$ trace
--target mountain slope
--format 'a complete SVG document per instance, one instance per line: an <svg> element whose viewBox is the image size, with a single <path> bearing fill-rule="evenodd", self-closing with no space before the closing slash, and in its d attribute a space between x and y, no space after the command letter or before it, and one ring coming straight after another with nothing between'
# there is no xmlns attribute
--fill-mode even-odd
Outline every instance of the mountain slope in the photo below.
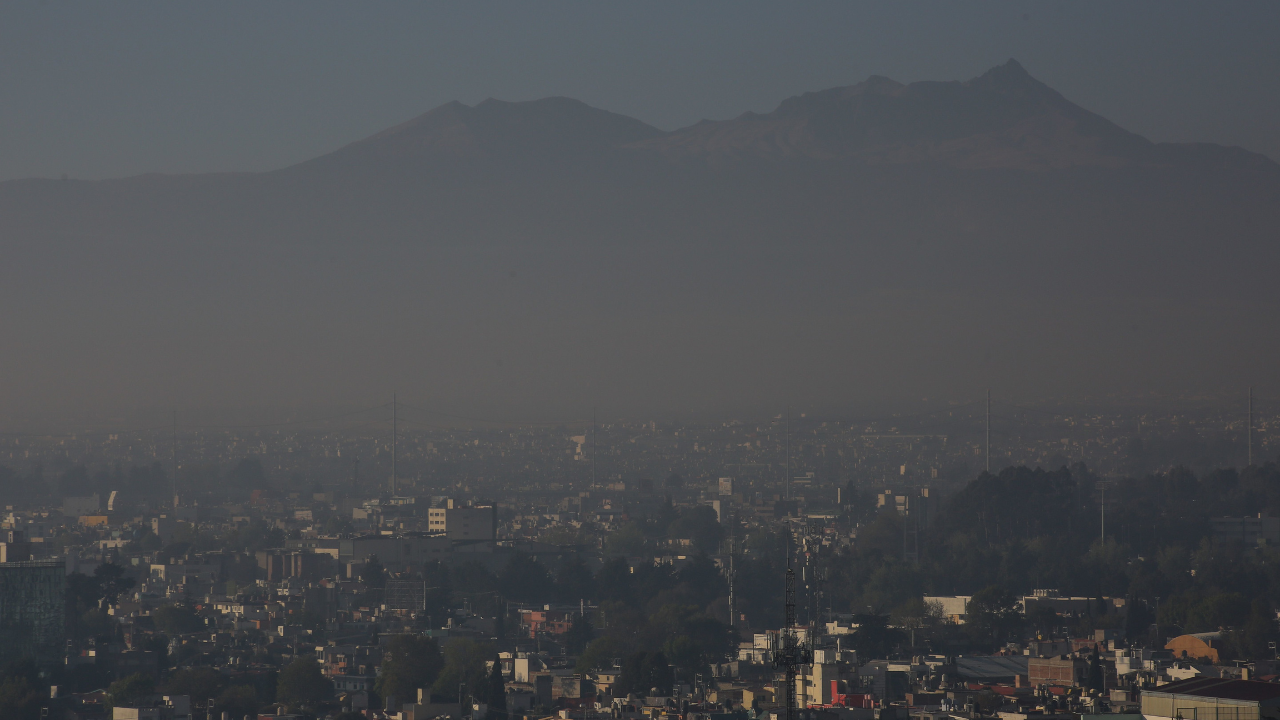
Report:
<svg viewBox="0 0 1280 720"><path fill-rule="evenodd" d="M1151 143L1075 105L1010 62L968 82L899 84L883 78L788 99L772 112L665 132L566 98L447 106L311 161L270 173L0 183L0 303L0 364L12 381L0 386L0 404L14 412L40 407L359 402L391 390L458 408L517 408L546 418L597 403L613 412L750 408L785 402L829 405L903 396L966 396L986 385L1028 394L1209 390L1263 373L1280 343L1273 332L1280 310L1269 288L1280 259L1280 174L1275 163L1235 148Z"/></svg>
<svg viewBox="0 0 1280 720"><path fill-rule="evenodd" d="M670 156L801 158L825 160L858 159L874 163L937 162L957 167L982 168L1047 169L1077 166L1121 167L1136 164L1161 164L1175 159L1152 143L1072 103L1030 75L1014 59L968 82L918 82L906 86L883 77L873 77L857 85L805 94L785 101L773 112L765 115L747 114L726 122L705 122L667 136L638 142L634 147L655 150Z"/></svg>

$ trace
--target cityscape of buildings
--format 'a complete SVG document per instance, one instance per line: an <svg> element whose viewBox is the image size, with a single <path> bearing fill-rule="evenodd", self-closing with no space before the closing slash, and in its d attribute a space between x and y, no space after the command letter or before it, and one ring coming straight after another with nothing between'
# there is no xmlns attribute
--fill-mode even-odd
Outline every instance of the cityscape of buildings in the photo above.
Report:
<svg viewBox="0 0 1280 720"><path fill-rule="evenodd" d="M413 414L396 407L394 421L367 410L357 430L278 428L12 435L0 442L7 497L0 550L0 651L7 663L30 664L50 692L37 703L57 717L177 720L250 716L433 718L759 718L801 713L810 718L1056 718L1101 712L1256 720L1280 707L1274 660L1241 654L1232 626L1186 633L1130 593L1091 596L1041 588L996 602L989 587L956 594L898 591L882 603L868 585L851 591L839 578L874 552L886 573L938 561L939 542L966 493L976 493L986 465L1038 467L1089 481L1074 492L1083 512L1097 513L1106 550L1106 487L1138 469L1146 476L1177 473L1182 462L1230 465L1241 444L1262 464L1278 444L1269 419L1198 416L1002 413L990 424L983 406L861 423L782 414L766 421L684 425L630 422L478 429L413 427ZM1280 519L1260 514L1202 517L1205 542L1248 554L1280 543ZM407 661L396 638L427 639ZM1130 542L1118 504L1110 522ZM309 671L313 683L283 680Z"/></svg>

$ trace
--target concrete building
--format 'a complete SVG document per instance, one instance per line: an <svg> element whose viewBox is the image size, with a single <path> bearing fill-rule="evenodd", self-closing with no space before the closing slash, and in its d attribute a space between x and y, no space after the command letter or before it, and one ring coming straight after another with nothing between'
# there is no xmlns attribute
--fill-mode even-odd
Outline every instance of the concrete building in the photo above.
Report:
<svg viewBox="0 0 1280 720"><path fill-rule="evenodd" d="M1255 517L1221 517L1209 519L1214 542L1229 542L1236 541L1248 546L1254 546L1267 544L1274 545L1280 542L1280 517L1267 517L1260 513Z"/></svg>
<svg viewBox="0 0 1280 720"><path fill-rule="evenodd" d="M432 532L442 532L451 540L494 540L496 536L496 507L491 505L477 506L466 506L452 499L448 499L443 507L428 509L428 530Z"/></svg>
<svg viewBox="0 0 1280 720"><path fill-rule="evenodd" d="M959 624L964 624L967 614L967 605L973 596L925 596L923 600L927 609L931 606L940 610L942 616L945 620Z"/></svg>
<svg viewBox="0 0 1280 720"><path fill-rule="evenodd" d="M445 535L436 533L406 533L402 535L372 535L340 540L338 550L339 561L345 562L367 562L370 556L376 555L381 563L389 569L401 569L408 565L437 560L447 560L451 551L451 543Z"/></svg>
<svg viewBox="0 0 1280 720"><path fill-rule="evenodd" d="M1088 682L1089 661L1080 657L1064 656L1054 657L1027 657L1027 676L1029 684L1033 687L1044 685L1063 687L1082 687Z"/></svg>
<svg viewBox="0 0 1280 720"><path fill-rule="evenodd" d="M27 561L0 563L0 664L32 656L38 663L46 666L60 663L64 656L66 576L64 562L57 561Z"/></svg>
<svg viewBox="0 0 1280 720"><path fill-rule="evenodd" d="M1181 718L1185 720L1256 720L1280 718L1280 684L1257 681L1214 678L1189 678L1141 692L1141 714L1147 718Z"/></svg>
<svg viewBox="0 0 1280 720"><path fill-rule="evenodd" d="M31 560L31 544L20 530L5 530L0 532L0 563L18 562Z"/></svg>

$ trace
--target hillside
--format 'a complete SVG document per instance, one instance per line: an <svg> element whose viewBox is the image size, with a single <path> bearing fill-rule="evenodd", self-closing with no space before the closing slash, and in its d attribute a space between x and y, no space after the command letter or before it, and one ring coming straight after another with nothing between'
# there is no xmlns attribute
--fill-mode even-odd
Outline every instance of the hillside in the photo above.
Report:
<svg viewBox="0 0 1280 720"><path fill-rule="evenodd" d="M447 105L314 160L270 173L141 177L99 182L29 180L0 183L0 231L7 260L1 268L0 364L8 370L0 401L14 415L80 405L98 408L341 403L399 392L446 406L559 417L595 405L624 413L756 409L786 402L825 406L906 396L970 396L989 385L1024 394L1209 391L1261 375L1275 346L1276 301L1268 288L1279 257L1280 169L1267 159L1231 147L1155 144L1071 103L1012 61L970 81L901 84L883 78L786 99L775 111L666 131L568 99Z"/></svg>

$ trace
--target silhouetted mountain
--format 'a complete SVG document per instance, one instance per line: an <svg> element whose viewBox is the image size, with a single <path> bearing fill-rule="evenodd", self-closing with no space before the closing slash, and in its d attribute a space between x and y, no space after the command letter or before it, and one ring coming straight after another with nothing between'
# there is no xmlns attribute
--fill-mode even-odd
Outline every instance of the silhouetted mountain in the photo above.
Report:
<svg viewBox="0 0 1280 720"><path fill-rule="evenodd" d="M1280 256L1280 166L1252 153L1208 144L1155 144L1073 104L1011 61L967 82L898 83L882 78L787 99L775 110L668 132L561 97L520 103L450 104L314 160L269 173L141 177L99 182L29 180L0 183L1 296L0 362L12 380L0 394L9 407L353 402L395 388L456 407L516 408L543 415L599 404L616 409L702 409L975 392L989 384L1024 393L1211 390L1261 374L1280 341L1269 330L1280 316L1269 286Z"/></svg>

